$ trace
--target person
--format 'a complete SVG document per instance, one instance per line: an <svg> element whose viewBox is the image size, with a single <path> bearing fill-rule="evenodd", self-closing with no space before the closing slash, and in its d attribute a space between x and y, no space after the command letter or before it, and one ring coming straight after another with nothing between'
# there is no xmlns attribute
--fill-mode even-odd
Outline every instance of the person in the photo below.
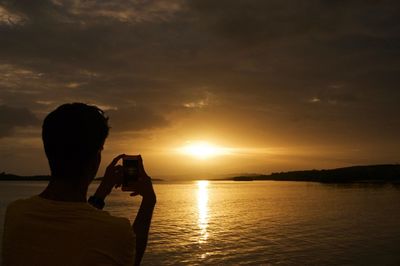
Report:
<svg viewBox="0 0 400 266"><path fill-rule="evenodd" d="M121 186L123 178L122 166L117 164L124 156L124 153L115 157L106 169L104 176L95 193L87 200L88 185L93 181L99 167L104 143L109 131L108 119L98 107L80 103L72 103L59 106L45 118L42 128L42 138L51 173L50 181L42 193L29 198L16 200L8 205L5 216L3 243L3 265L69 265L139 265L145 251L153 212L156 202L156 197L150 177L146 174L141 156L139 156L138 180L132 188L131 196L142 195L142 202L132 226L127 218L114 216L103 210L105 198L111 193L112 189Z"/></svg>

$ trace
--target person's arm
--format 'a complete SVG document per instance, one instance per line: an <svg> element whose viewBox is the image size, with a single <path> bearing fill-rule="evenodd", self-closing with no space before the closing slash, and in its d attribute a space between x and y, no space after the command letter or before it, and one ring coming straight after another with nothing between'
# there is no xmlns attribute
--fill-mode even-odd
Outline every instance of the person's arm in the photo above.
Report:
<svg viewBox="0 0 400 266"><path fill-rule="evenodd" d="M134 232L136 236L136 246L135 261L135 265L140 265L140 263L144 254L147 244L149 231L153 212L156 202L155 194L154 197L147 198L143 197L138 213L134 222L132 226Z"/></svg>
<svg viewBox="0 0 400 266"><path fill-rule="evenodd" d="M152 184L151 179L146 173L143 164L142 159L139 155L139 167L138 171L139 177L139 181L134 185L133 189L133 193L131 193L131 196L141 195L143 198L138 212L134 222L132 225L133 230L136 236L136 244L135 265L140 265L142 259L147 245L149 231L153 212L156 202L156 195L153 188Z"/></svg>
<svg viewBox="0 0 400 266"><path fill-rule="evenodd" d="M103 205L104 205L104 201L106 197L110 194L113 188L121 185L123 177L123 168L121 165L117 165L118 161L123 158L126 154L120 154L112 160L112 161L107 167L103 178L94 195L95 199L98 200L103 201ZM94 206L96 205L91 202L91 198L89 198L89 203L93 205L94 207L99 208L98 206Z"/></svg>
<svg viewBox="0 0 400 266"><path fill-rule="evenodd" d="M132 188L131 196L141 195L143 198L138 212L134 222L132 225L133 230L136 235L135 265L140 265L142 259L147 245L148 236L153 212L156 201L156 195L154 191L150 177L145 172L141 156L139 156L138 180ZM118 161L126 155L122 154L113 159L113 160L107 168L102 181L95 192L94 197L103 201L111 192L113 188L121 186L123 177L122 165L117 165Z"/></svg>

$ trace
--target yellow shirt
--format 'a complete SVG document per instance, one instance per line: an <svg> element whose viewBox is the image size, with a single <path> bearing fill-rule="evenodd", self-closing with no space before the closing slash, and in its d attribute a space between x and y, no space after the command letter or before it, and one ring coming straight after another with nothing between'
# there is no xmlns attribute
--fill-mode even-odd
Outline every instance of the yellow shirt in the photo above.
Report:
<svg viewBox="0 0 400 266"><path fill-rule="evenodd" d="M5 217L3 241L3 266L33 265L43 266L50 265L54 266L97 265L133 265L134 261L135 237L128 219L111 216L108 212L99 210L84 202L68 202L48 200L36 195L30 198L14 201L8 206Z"/></svg>

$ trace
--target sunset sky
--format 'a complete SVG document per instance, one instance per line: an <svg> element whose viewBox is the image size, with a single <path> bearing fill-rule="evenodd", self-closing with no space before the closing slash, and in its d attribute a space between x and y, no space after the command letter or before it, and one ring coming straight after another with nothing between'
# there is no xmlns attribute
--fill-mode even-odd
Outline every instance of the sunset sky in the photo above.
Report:
<svg viewBox="0 0 400 266"><path fill-rule="evenodd" d="M298 169L329 168L363 164L400 163L400 1L328 1L238 0L98 1L62 0L0 1L0 170L17 174L49 174L48 167L41 140L41 124L46 114L62 103L79 102L94 104L106 111L112 128L103 153L103 161L98 175L103 175L105 165L118 153L142 154L150 176L166 178L214 177L240 173L265 173Z"/></svg>

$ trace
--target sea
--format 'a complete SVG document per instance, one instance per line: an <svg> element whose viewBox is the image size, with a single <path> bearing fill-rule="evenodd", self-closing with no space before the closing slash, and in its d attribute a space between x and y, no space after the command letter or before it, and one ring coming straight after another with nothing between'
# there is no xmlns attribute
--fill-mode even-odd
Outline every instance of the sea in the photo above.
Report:
<svg viewBox="0 0 400 266"><path fill-rule="evenodd" d="M154 186L158 199L152 222L148 245L142 265L400 265L400 186L368 184L338 185L307 182L261 181L237 182L233 181L208 181L203 180L180 182L155 182ZM25 198L40 193L47 182L35 181L1 181L0 186L0 223L3 224L5 210L8 203L19 198ZM140 197L130 197L129 193L115 190L107 199L105 210L116 216L128 217L133 222L140 202ZM91 185L89 194L93 192L98 184ZM0 237L3 229L1 225Z"/></svg>

